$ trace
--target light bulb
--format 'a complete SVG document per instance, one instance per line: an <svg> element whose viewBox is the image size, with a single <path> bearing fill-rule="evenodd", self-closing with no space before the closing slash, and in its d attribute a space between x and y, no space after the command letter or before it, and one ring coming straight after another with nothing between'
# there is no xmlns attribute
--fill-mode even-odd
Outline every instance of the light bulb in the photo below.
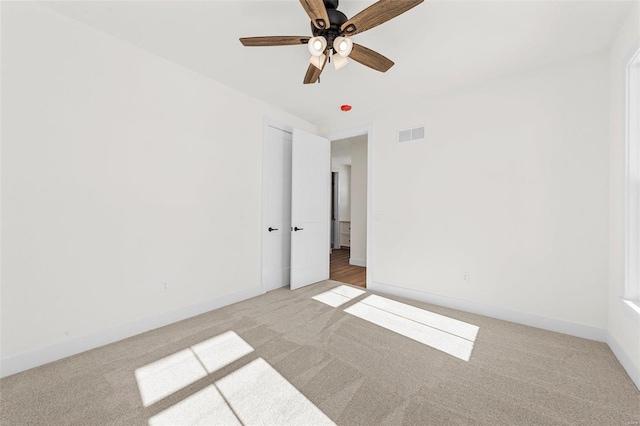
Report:
<svg viewBox="0 0 640 426"><path fill-rule="evenodd" d="M351 52L353 47L353 43L350 38L344 37L336 37L333 44L334 50L339 56L346 58Z"/></svg>
<svg viewBox="0 0 640 426"><path fill-rule="evenodd" d="M318 57L323 54L327 46L327 42L325 38L321 36L317 36L310 39L308 43L308 47L309 51L313 56Z"/></svg>

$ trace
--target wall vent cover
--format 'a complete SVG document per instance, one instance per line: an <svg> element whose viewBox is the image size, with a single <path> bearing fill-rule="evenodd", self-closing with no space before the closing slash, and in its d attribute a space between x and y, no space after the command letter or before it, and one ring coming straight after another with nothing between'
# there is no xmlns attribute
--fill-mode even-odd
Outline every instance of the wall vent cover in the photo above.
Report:
<svg viewBox="0 0 640 426"><path fill-rule="evenodd" d="M425 136L425 127L423 126L415 128L412 129L402 130L398 132L398 142L408 142L413 141L424 140Z"/></svg>

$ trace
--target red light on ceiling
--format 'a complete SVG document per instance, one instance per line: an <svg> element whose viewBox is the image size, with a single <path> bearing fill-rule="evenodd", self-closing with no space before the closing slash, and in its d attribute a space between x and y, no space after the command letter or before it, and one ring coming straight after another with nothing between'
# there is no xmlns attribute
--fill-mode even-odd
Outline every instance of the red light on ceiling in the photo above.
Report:
<svg viewBox="0 0 640 426"><path fill-rule="evenodd" d="M352 109L351 105L345 104L340 107L343 112L346 112L351 110Z"/></svg>

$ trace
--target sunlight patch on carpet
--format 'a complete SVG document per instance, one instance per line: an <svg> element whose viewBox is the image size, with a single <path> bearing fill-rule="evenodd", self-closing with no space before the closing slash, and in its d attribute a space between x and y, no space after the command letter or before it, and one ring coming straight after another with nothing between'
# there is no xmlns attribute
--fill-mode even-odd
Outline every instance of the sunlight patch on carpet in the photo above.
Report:
<svg viewBox="0 0 640 426"><path fill-rule="evenodd" d="M148 422L150 426L200 425L242 425L214 385L210 385L188 397L167 409L150 418Z"/></svg>
<svg viewBox="0 0 640 426"><path fill-rule="evenodd" d="M280 425L336 425L326 415L261 357L236 369L213 384L202 382L195 386L204 387L192 393L173 405L149 418L148 426L175 425ZM254 348L233 331L229 331L137 369L135 375L143 405L148 407L225 367L253 352Z"/></svg>
<svg viewBox="0 0 640 426"><path fill-rule="evenodd" d="M345 312L441 351L465 361L469 361L479 327L409 305L375 295L371 295L345 310Z"/></svg>
<svg viewBox="0 0 640 426"><path fill-rule="evenodd" d="M471 341L475 341L479 328L478 326L438 314L413 306L376 295L372 295L362 300L363 303L412 320Z"/></svg>
<svg viewBox="0 0 640 426"><path fill-rule="evenodd" d="M136 369L135 374L143 405L147 407L185 387L205 377L210 373L226 366L248 354L254 350L251 346L233 331L228 331L191 347L159 360Z"/></svg>
<svg viewBox="0 0 640 426"><path fill-rule="evenodd" d="M232 330L192 346L193 350L206 369L208 373L212 373L226 366L250 353L254 350L251 346L233 331Z"/></svg>
<svg viewBox="0 0 640 426"><path fill-rule="evenodd" d="M365 293L365 291L344 285L343 285L330 289L330 290L312 297L313 300L319 301L333 307L337 307L352 300L357 297Z"/></svg>
<svg viewBox="0 0 640 426"><path fill-rule="evenodd" d="M207 372L190 348L181 351L140 368L135 371L135 375L138 385L143 404L146 407L207 376Z"/></svg>
<svg viewBox="0 0 640 426"><path fill-rule="evenodd" d="M262 358L258 358L216 382L217 387L242 423L246 425L298 425L302 426L315 425L336 425L333 421L329 418Z"/></svg>

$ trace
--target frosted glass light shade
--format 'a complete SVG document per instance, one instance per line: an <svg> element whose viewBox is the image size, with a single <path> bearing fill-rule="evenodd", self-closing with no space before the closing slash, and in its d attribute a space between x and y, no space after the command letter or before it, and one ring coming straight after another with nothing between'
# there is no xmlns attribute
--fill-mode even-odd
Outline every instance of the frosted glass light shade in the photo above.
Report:
<svg viewBox="0 0 640 426"><path fill-rule="evenodd" d="M347 58L340 55L336 55L334 54L332 58L333 60L335 70L338 70L342 68L347 65L348 65L349 61Z"/></svg>
<svg viewBox="0 0 640 426"><path fill-rule="evenodd" d="M353 46L352 40L346 37L336 37L333 44L334 51L340 56L345 58L351 53Z"/></svg>
<svg viewBox="0 0 640 426"><path fill-rule="evenodd" d="M308 46L309 51L313 56L318 57L323 54L327 46L327 42L325 38L321 36L317 36L309 39Z"/></svg>
<svg viewBox="0 0 640 426"><path fill-rule="evenodd" d="M311 56L309 62L319 69L322 70L323 64L324 64L326 55L322 54L319 56Z"/></svg>

